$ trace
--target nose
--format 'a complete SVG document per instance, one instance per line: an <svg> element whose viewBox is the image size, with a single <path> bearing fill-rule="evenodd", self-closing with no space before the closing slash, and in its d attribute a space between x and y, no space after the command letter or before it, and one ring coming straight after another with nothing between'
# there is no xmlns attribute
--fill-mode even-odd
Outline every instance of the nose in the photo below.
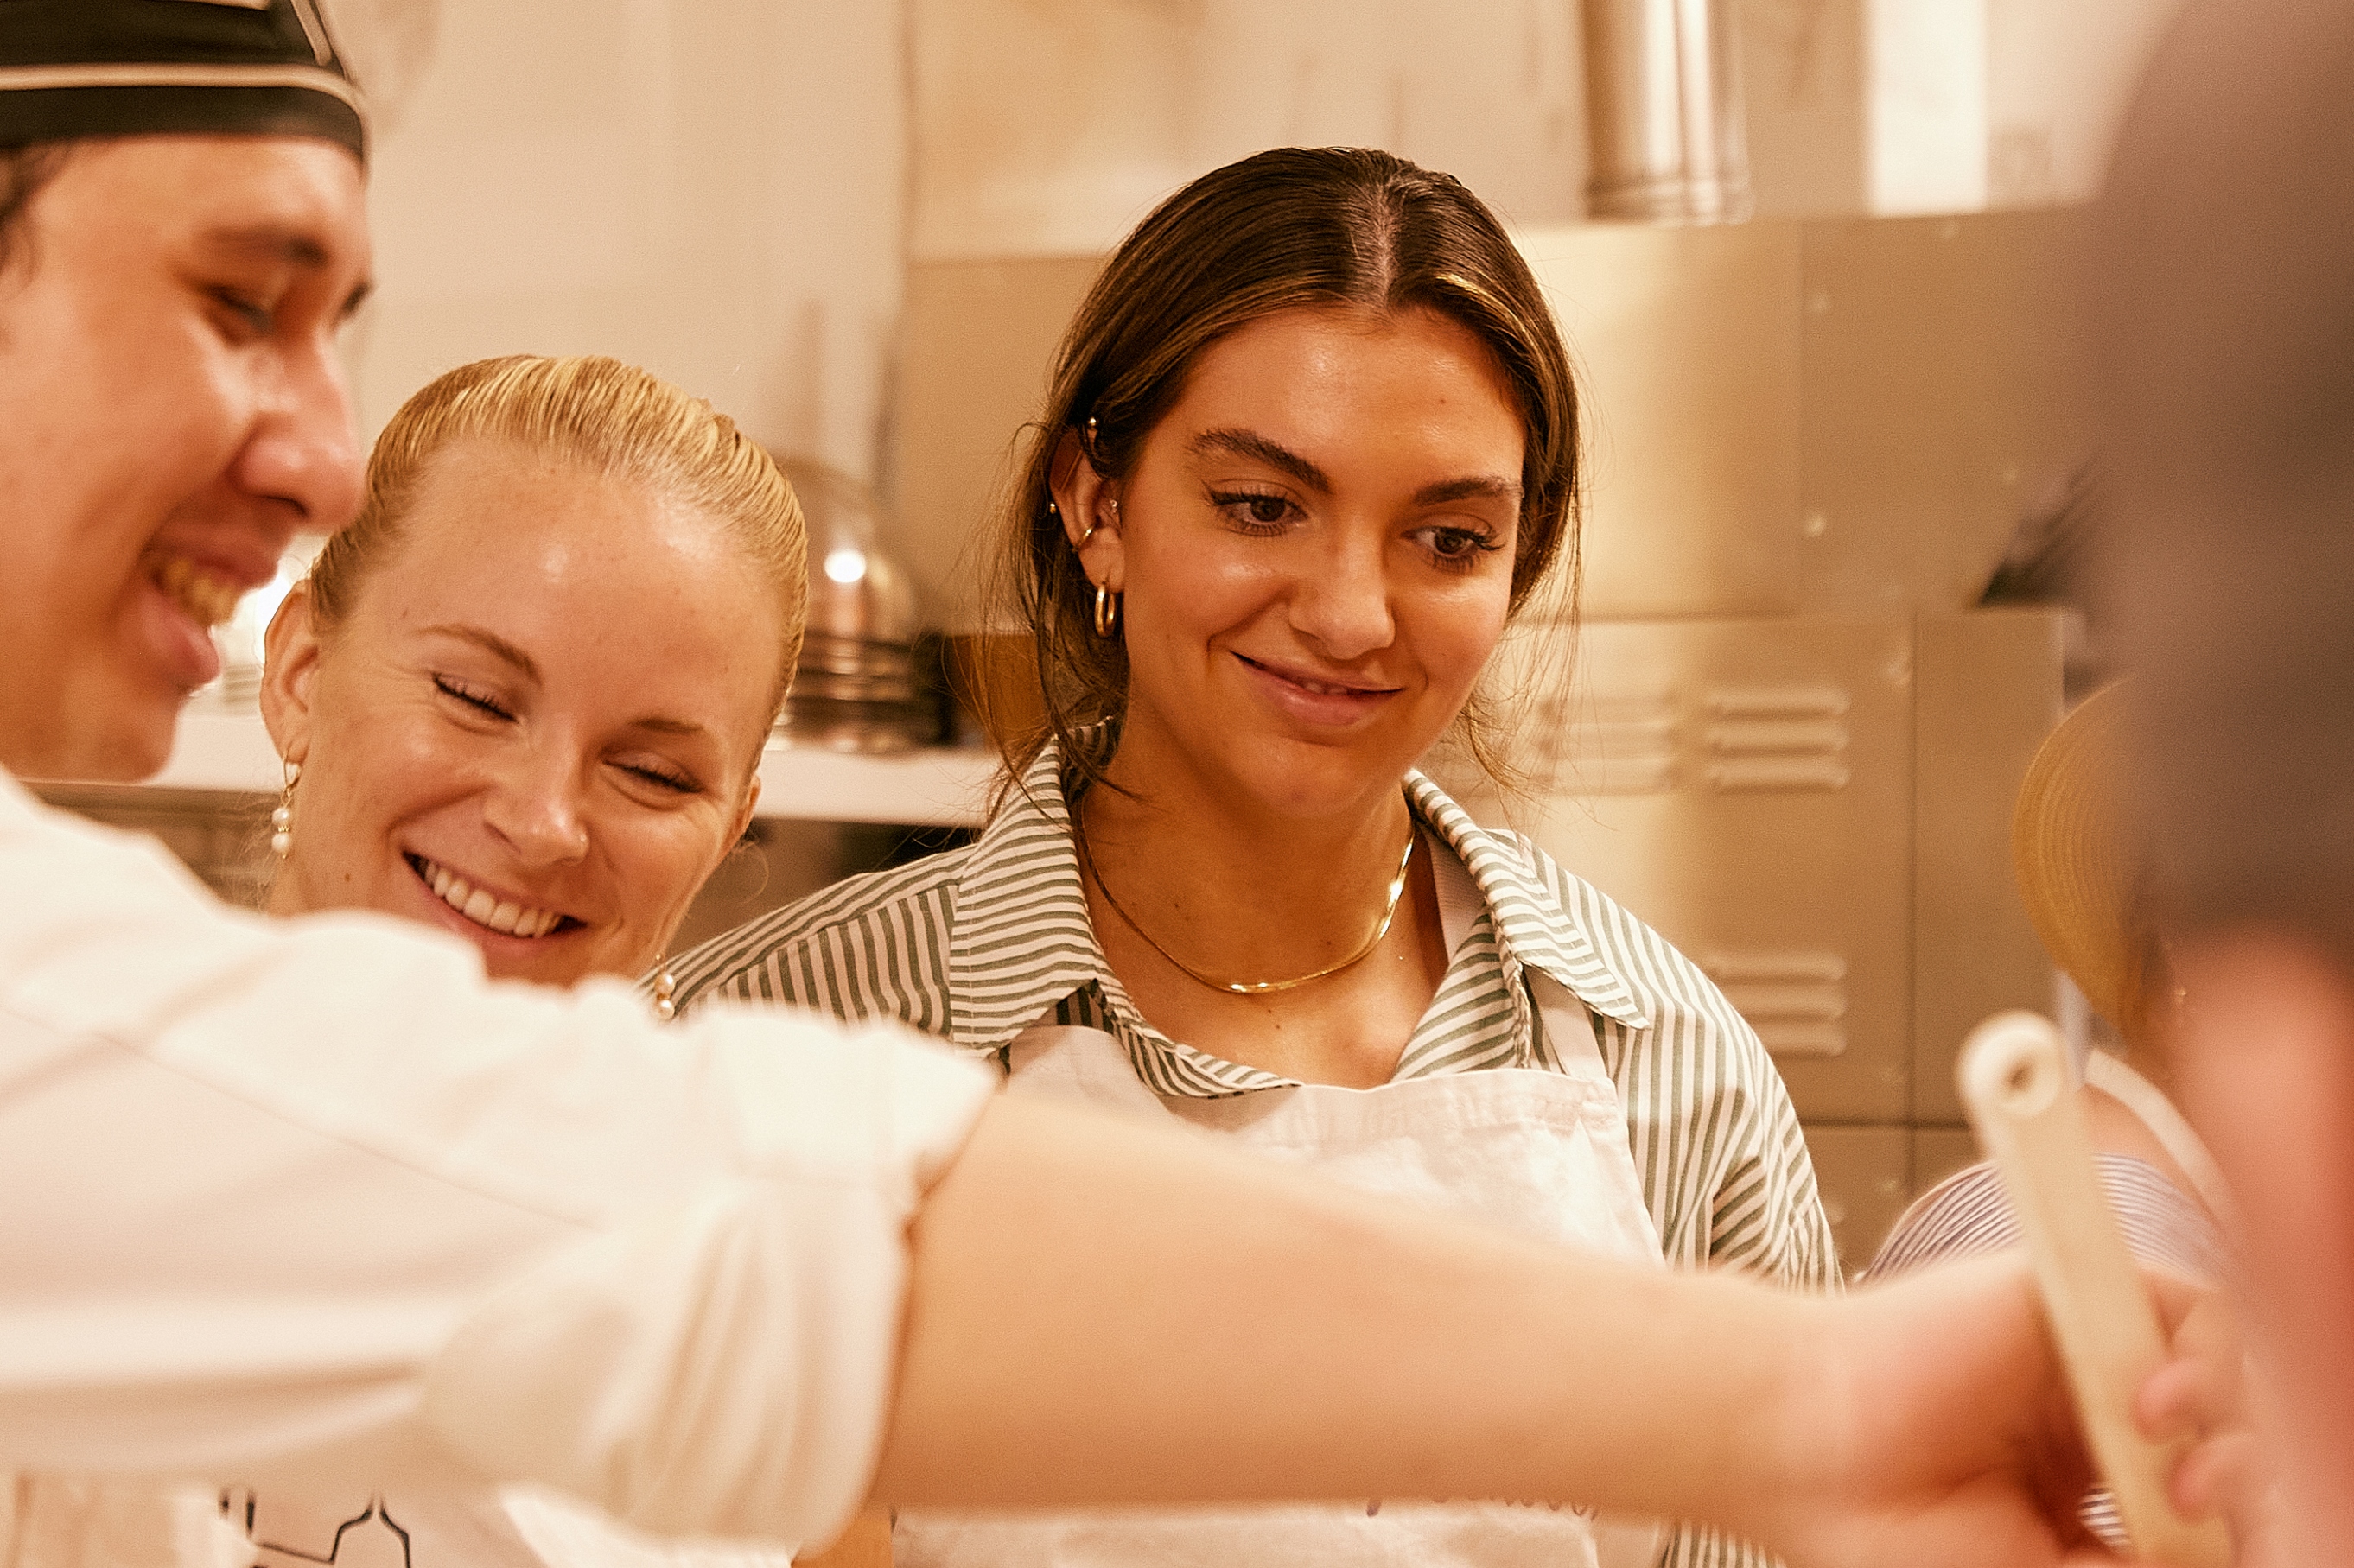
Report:
<svg viewBox="0 0 2354 1568"><path fill-rule="evenodd" d="M1331 551L1320 552L1296 581L1288 602L1293 628L1312 641L1325 656L1338 662L1350 662L1388 646L1395 635L1381 532L1348 530L1336 539Z"/></svg>
<svg viewBox="0 0 2354 1568"><path fill-rule="evenodd" d="M290 347L260 386L254 430L238 461L238 478L246 493L283 504L265 509L282 517L285 532L329 533L343 527L355 514L362 494L363 467L345 376L332 340L323 337Z"/></svg>
<svg viewBox="0 0 2354 1568"><path fill-rule="evenodd" d="M575 863L586 857L589 837L581 806L578 771L565 758L536 750L517 758L513 768L486 795L484 809L485 824L510 845L524 866L535 869Z"/></svg>

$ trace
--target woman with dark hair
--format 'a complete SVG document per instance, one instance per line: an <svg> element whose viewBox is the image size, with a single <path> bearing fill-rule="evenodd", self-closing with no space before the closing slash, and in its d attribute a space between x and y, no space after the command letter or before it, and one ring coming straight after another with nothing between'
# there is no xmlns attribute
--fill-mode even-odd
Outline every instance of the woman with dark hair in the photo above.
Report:
<svg viewBox="0 0 2354 1568"><path fill-rule="evenodd" d="M681 997L764 997L903 1020L1001 1059L1018 1090L1050 1090L1215 1129L1381 1193L1421 1197L1617 1256L1738 1267L1802 1287L1831 1285L1835 1257L1794 1111L1756 1037L1693 965L1522 837L1481 828L1415 765L1443 741L1499 769L1502 746L1479 686L1508 623L1553 578L1575 599L1578 415L1569 360L1537 282L1493 216L1461 184L1376 151L1283 149L1213 172L1167 201L1119 248L1065 337L1041 425L1003 521L1005 597L1034 638L1044 721L997 726L1009 774L1000 810L973 847L841 885L705 946L677 966ZM1656 1528L1505 1505L1357 1504L1272 1510L1037 1521L902 1520L904 1563L1577 1562L1648 1565L1662 1553ZM1735 1563L1746 1548L1685 1531L1664 1552L1672 1563Z"/></svg>

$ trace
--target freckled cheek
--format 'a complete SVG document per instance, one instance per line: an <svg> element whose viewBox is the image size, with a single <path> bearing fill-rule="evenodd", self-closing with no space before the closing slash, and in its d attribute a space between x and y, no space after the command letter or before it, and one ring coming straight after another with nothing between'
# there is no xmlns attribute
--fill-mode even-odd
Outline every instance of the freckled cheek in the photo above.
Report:
<svg viewBox="0 0 2354 1568"><path fill-rule="evenodd" d="M617 891L623 923L642 927L648 939L660 933L665 939L724 855L716 827L686 826L673 831L666 824L662 831L622 832L612 859L622 884Z"/></svg>

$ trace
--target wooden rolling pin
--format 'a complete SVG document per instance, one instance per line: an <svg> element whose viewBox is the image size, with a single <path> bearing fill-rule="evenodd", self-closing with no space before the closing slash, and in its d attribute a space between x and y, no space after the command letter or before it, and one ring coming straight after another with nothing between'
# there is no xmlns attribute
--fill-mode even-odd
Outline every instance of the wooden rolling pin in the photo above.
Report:
<svg viewBox="0 0 2354 1568"><path fill-rule="evenodd" d="M2220 1520L2186 1522L2175 1513L2167 1497L2166 1477L2182 1444L2161 1446L2143 1436L2130 1414L2137 1391L2167 1353L2156 1307L2105 1197L2078 1097L2068 1080L2064 1042L2052 1022L2030 1012L2009 1012L1987 1019L1966 1042L1957 1070L1960 1092L1981 1145L1997 1164L2029 1248L2046 1310L2092 1454L2137 1553L2170 1568L2225 1568L2232 1562L2228 1535Z"/></svg>

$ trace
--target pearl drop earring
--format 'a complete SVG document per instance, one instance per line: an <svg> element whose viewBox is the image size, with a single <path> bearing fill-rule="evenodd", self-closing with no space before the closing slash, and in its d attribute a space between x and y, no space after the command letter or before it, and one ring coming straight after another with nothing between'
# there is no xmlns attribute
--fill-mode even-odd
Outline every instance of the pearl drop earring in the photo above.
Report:
<svg viewBox="0 0 2354 1568"><path fill-rule="evenodd" d="M290 759L283 762L283 783L279 801L270 814L270 847L274 854L282 860L291 851L293 813L292 803L295 788L302 772L302 765Z"/></svg>

